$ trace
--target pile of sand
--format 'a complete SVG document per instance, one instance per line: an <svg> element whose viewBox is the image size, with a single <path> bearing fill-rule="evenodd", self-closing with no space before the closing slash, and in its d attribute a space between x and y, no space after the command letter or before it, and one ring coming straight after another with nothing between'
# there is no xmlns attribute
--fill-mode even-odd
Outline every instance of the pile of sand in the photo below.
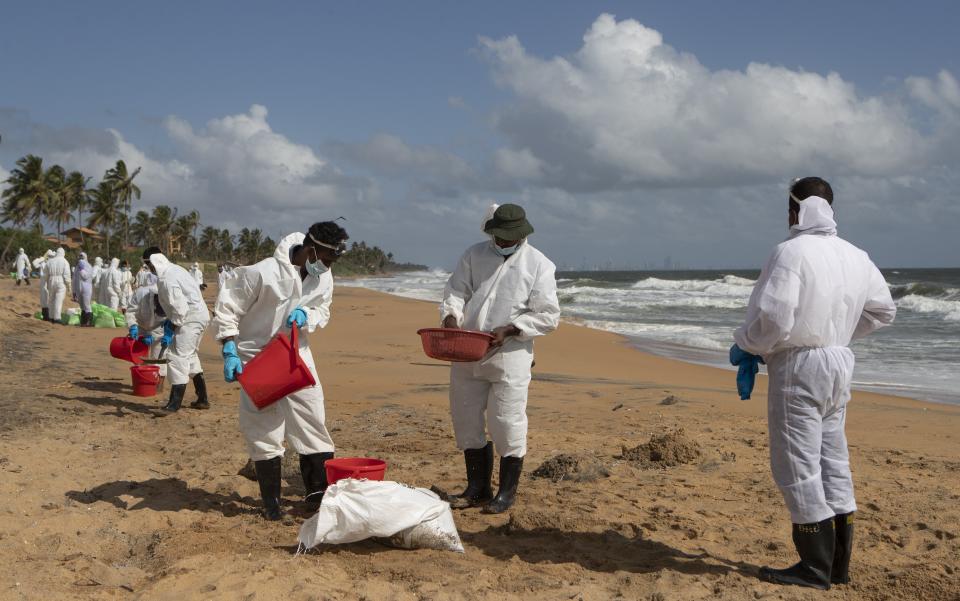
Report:
<svg viewBox="0 0 960 601"><path fill-rule="evenodd" d="M531 474L533 478L542 478L557 482L561 481L590 482L602 478L609 477L610 473L607 468L594 457L582 455L559 454L550 458L534 470Z"/></svg>
<svg viewBox="0 0 960 601"><path fill-rule="evenodd" d="M645 467L655 468L653 467L663 468L686 464L696 461L702 454L699 445L686 437L682 427L666 434L652 436L649 442L632 448L622 447L622 458Z"/></svg>

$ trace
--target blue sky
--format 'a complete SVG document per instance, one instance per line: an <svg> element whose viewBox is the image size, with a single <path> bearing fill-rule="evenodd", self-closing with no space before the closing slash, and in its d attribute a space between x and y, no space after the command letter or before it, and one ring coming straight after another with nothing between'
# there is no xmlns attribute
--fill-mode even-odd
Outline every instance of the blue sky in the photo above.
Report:
<svg viewBox="0 0 960 601"><path fill-rule="evenodd" d="M781 237L783 181L818 169L851 199L848 234L885 265L957 265L956 213L949 190L957 188L957 144L945 138L960 119L953 88L960 73L956 2L811 2L795 5L766 2L287 3L217 2L111 3L33 2L5 8L0 26L0 170L9 170L17 158L30 151L93 174L116 158L145 162L143 205L165 203L200 209L205 224L298 230L302 221L347 214L352 236L385 245L407 259L450 266L490 201L525 203L538 230L535 242L561 263L640 265L670 256L688 266L751 266ZM782 166L752 149L752 138L777 149L811 130L809 149L783 154ZM620 111L634 104L649 115L665 114L662 123ZM787 90L801 101L787 109L773 96ZM916 239L909 249L889 241L898 234ZM920 205L903 216L904 195ZM278 170L282 186L262 181ZM705 147L711 138L739 141ZM603 30L589 45L584 35ZM750 63L771 67L749 72ZM728 98L719 108L710 97Z"/></svg>

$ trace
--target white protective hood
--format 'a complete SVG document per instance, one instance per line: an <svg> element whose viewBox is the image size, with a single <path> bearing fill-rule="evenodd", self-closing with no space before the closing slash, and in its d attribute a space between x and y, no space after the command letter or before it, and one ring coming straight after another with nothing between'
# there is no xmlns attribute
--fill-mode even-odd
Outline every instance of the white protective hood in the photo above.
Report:
<svg viewBox="0 0 960 601"><path fill-rule="evenodd" d="M798 203L800 207L798 219L799 223L790 227L790 237L805 234L830 235L837 235L837 226L832 208L826 199L816 196L811 196Z"/></svg>

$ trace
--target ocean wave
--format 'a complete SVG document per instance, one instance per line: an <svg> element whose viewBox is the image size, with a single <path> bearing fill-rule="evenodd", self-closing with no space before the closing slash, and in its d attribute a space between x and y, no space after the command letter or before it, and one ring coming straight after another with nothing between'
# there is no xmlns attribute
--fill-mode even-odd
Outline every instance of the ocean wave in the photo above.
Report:
<svg viewBox="0 0 960 601"><path fill-rule="evenodd" d="M646 324L634 322L627 322L596 320L587 319L584 324L588 327L613 332L623 335L649 339L698 349L713 350L727 350L732 342L721 341L730 337L729 332L710 331L706 328L690 325L656 324Z"/></svg>
<svg viewBox="0 0 960 601"><path fill-rule="evenodd" d="M940 314L945 321L960 321L960 301L932 298L911 294L902 297L897 302L898 308L906 309L914 312Z"/></svg>
<svg viewBox="0 0 960 601"><path fill-rule="evenodd" d="M926 282L917 282L900 285L896 285L890 286L890 291L893 298L898 299L912 295L933 298L952 300L957 300L960 295L960 289L956 288L945 287L940 285Z"/></svg>
<svg viewBox="0 0 960 601"><path fill-rule="evenodd" d="M652 277L634 283L631 288L635 290L668 291L699 292L723 296L749 296L755 281L731 275L727 275L717 280L668 280Z"/></svg>

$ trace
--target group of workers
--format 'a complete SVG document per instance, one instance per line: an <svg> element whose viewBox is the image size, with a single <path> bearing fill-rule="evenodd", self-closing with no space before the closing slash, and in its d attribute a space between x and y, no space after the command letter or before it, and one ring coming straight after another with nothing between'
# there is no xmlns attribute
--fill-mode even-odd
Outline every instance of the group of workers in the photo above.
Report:
<svg viewBox="0 0 960 601"><path fill-rule="evenodd" d="M771 468L793 521L793 540L801 561L786 569L761 568L760 578L777 583L828 589L833 584L849 582L855 503L844 427L854 362L850 342L892 322L897 311L883 277L866 253L837 236L831 185L819 177L807 177L791 182L788 192L789 239L777 246L763 268L750 299L745 323L734 333L737 354L765 361L769 371L768 412ZM201 295L202 280L169 260L155 246L142 253L148 274L129 301L127 316L131 337L143 337L153 353L166 348L171 396L158 415L169 415L180 409L187 385L192 380L197 393L193 408L210 407L197 350L208 326L221 346L226 382L235 382L245 366L278 333L298 328L299 353L317 383L259 409L241 388L238 423L256 472L266 519L281 520L281 459L286 445L298 454L308 508L316 509L328 484L324 463L334 456L335 444L325 424L324 396L310 349L310 336L329 323L333 288L332 267L346 250L347 232L333 221L314 223L306 233L292 233L280 240L273 257L220 274L220 286L212 317ZM534 360L533 340L557 329L560 318L554 264L527 240L534 230L520 205L492 205L481 227L487 239L467 248L446 284L439 310L442 327L489 332L493 338L490 352L477 362L451 364L448 400L457 447L464 453L466 489L446 498L456 508L480 507L486 513L502 513L514 504L527 448L527 397ZM61 300L71 275L61 250L47 261L45 281L63 280L48 293ZM493 493L492 478L497 453L500 457L498 491Z"/></svg>

